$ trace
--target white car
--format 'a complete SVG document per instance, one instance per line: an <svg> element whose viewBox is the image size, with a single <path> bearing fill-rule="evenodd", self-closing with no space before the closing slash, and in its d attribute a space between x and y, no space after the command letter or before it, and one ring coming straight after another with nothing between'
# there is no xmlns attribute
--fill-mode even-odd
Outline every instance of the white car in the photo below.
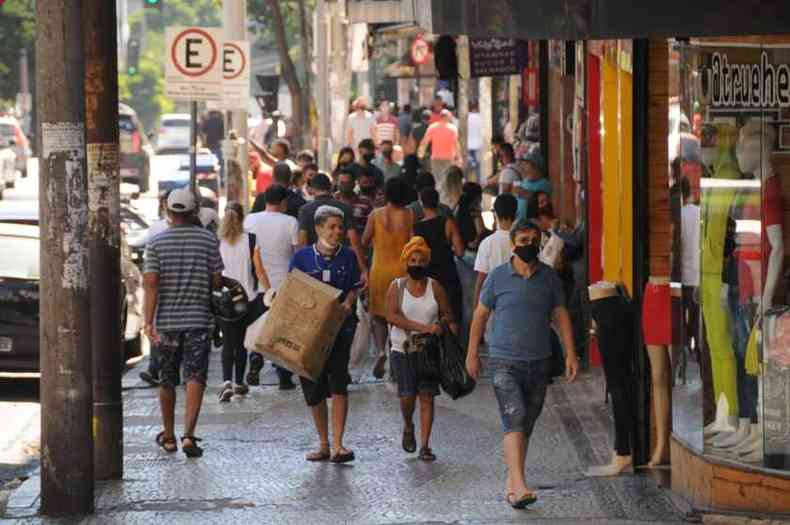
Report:
<svg viewBox="0 0 790 525"><path fill-rule="evenodd" d="M189 114L182 113L176 114L164 114L161 118L161 123L157 139L157 154L181 154L188 153L189 149L191 118Z"/></svg>
<svg viewBox="0 0 790 525"><path fill-rule="evenodd" d="M3 189L8 188L14 188L17 174L16 163L15 143L0 136L0 197L2 199Z"/></svg>

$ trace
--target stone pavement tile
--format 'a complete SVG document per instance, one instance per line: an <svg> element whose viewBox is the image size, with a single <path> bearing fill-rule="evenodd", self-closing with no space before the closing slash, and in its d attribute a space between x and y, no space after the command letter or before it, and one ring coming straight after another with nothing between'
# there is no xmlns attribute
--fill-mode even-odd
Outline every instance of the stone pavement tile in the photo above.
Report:
<svg viewBox="0 0 790 525"><path fill-rule="evenodd" d="M272 386L254 388L249 396L220 405L216 400L220 360L213 355L211 377L197 434L205 439L206 456L197 460L186 459L182 453L170 455L157 448L152 439L160 428L156 391L129 383L124 398L125 422L125 480L97 484L96 514L83 523L161 523L370 524L517 523L525 520L552 523L606 523L679 522L682 518L663 492L648 477L630 475L612 479L585 479L581 473L591 463L605 462L611 452L611 419L604 405L600 373L587 374L574 385L552 385L543 414L530 441L527 470L528 482L539 491L540 500L527 512L514 511L504 501L505 471L502 460L501 426L491 385L482 384L471 396L454 402L445 396L438 397L432 445L439 459L428 465L401 450L401 419L397 397L382 382L353 385L346 444L357 452L358 461L346 466L306 463L302 457L316 445L316 436L300 391L281 392ZM276 378L268 371L264 382L276 385Z"/></svg>

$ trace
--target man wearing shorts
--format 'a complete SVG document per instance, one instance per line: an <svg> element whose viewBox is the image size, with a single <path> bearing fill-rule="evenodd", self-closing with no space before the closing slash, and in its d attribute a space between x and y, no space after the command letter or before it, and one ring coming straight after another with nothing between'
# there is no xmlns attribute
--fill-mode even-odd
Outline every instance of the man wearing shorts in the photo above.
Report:
<svg viewBox="0 0 790 525"><path fill-rule="evenodd" d="M320 442L318 450L305 456L307 461L330 461L334 463L343 463L355 460L354 452L342 446L348 409L348 385L351 379L348 371L351 347L354 337L357 321L353 313L358 291L362 286L362 278L357 259L353 251L342 244L346 229L344 212L336 207L324 204L315 211L314 220L317 241L295 253L290 270L297 269L341 291L340 302L346 313L346 319L335 341L321 375L316 382L300 378L306 403L310 407ZM331 450L329 443L328 419L329 413L327 400L332 397L332 422L333 438Z"/></svg>
<svg viewBox="0 0 790 525"><path fill-rule="evenodd" d="M217 238L213 233L193 223L196 201L193 193L188 187L171 191L166 202L171 226L150 241L146 249L144 275L145 301L145 333L155 347L160 359L160 405L164 429L156 436L156 441L166 452L177 452L177 444L174 431L175 389L181 382L179 371L182 361L186 386L186 404L184 433L181 439L183 451L189 457L200 457L203 451L195 434L195 428L201 407L207 376L210 348L210 341L214 320L210 304L211 290L220 288L223 266Z"/></svg>
<svg viewBox="0 0 790 525"><path fill-rule="evenodd" d="M522 509L537 500L537 495L526 486L524 471L528 440L543 407L552 364L552 317L558 327L566 356L566 371L568 382L576 378L578 366L569 315L564 303L562 284L554 270L538 261L541 232L533 223L518 221L511 230L510 238L514 254L509 263L499 266L487 275L472 322L466 366L471 376L477 379L481 369L478 346L488 319L493 314L493 328L488 342L493 385L498 402L504 431L504 446L507 475L506 499L513 508Z"/></svg>

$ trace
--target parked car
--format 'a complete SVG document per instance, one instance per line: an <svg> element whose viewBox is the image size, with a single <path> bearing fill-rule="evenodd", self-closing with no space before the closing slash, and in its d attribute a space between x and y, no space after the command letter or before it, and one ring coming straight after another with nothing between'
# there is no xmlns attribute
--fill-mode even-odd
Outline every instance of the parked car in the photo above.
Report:
<svg viewBox="0 0 790 525"><path fill-rule="evenodd" d="M37 211L11 213L0 213L0 245L4 246L0 253L0 374L39 373L39 241L40 236ZM130 359L142 355L141 339L142 319L142 277L139 270L130 260L128 247L124 241L122 248L121 275L123 288L120 323L125 343L120 349L124 363Z"/></svg>
<svg viewBox="0 0 790 525"><path fill-rule="evenodd" d="M130 260L142 271L145 244L148 234L149 224L140 211L129 201L122 200L121 205L121 225L126 242L130 250Z"/></svg>
<svg viewBox="0 0 790 525"><path fill-rule="evenodd" d="M156 143L156 150L158 155L183 154L188 154L189 148L191 121L190 114L180 113L178 114L162 114L160 127Z"/></svg>
<svg viewBox="0 0 790 525"><path fill-rule="evenodd" d="M0 136L0 200L3 196L3 190L6 188L14 188L17 176L16 161L16 156L14 144L10 139Z"/></svg>
<svg viewBox="0 0 790 525"><path fill-rule="evenodd" d="M210 190L218 197L220 193L220 168L218 158L206 148L201 148L196 157L196 175L198 186ZM180 155L177 160L170 164L169 168L158 174L158 193L189 185L190 165L189 155Z"/></svg>
<svg viewBox="0 0 790 525"><path fill-rule="evenodd" d="M127 105L120 103L119 108L120 174L122 181L138 185L141 193L147 193L150 187L150 173L151 159L154 154L153 148L135 111Z"/></svg>
<svg viewBox="0 0 790 525"><path fill-rule="evenodd" d="M22 177L27 177L27 162L31 155L31 151L29 142L17 120L12 117L0 117L0 143L5 139L6 143L12 142L12 148L15 154L15 169L19 171Z"/></svg>

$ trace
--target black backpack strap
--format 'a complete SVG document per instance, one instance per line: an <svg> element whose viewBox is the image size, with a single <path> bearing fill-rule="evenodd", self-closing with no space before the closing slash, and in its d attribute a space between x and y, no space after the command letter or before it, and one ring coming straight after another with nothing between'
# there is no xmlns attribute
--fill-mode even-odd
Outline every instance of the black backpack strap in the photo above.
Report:
<svg viewBox="0 0 790 525"><path fill-rule="evenodd" d="M254 255L257 243L256 235L252 233L248 233L249 250L251 263L251 270L253 281L253 291L257 291L259 286L255 268L254 259Z"/></svg>

